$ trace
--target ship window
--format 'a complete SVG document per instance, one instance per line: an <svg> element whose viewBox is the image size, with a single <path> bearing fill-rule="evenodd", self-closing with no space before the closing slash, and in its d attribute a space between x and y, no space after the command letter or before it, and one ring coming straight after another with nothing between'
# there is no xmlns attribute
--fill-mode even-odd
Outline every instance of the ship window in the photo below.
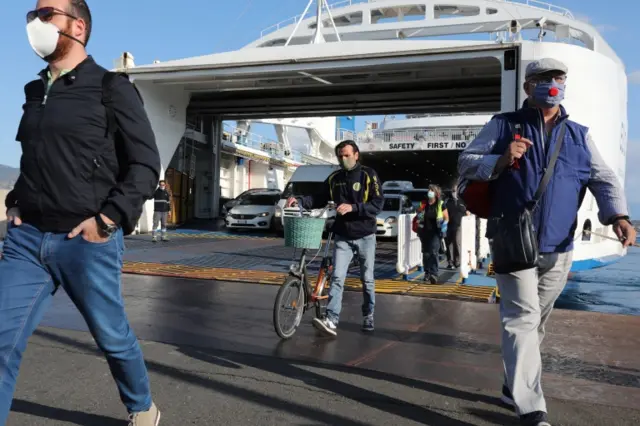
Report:
<svg viewBox="0 0 640 426"><path fill-rule="evenodd" d="M498 10L493 8L486 8L486 14L489 15L497 14L498 12Z"/></svg>
<svg viewBox="0 0 640 426"><path fill-rule="evenodd" d="M417 21L426 19L426 13L425 15L426 8L424 4L418 4L414 5L396 6L392 7L382 8L371 10L371 20L372 24L381 24L397 22L412 21Z"/></svg>
<svg viewBox="0 0 640 426"><path fill-rule="evenodd" d="M274 39L276 40L271 40L259 46L262 47L267 47L280 46L284 46L287 40L285 39Z"/></svg>
<svg viewBox="0 0 640 426"><path fill-rule="evenodd" d="M334 22L337 27L342 27L354 25L358 25L362 24L363 12L359 11L353 13L341 15L334 18ZM332 26L330 19L326 19L321 22L325 28L331 28ZM309 25L309 29L316 29L316 22Z"/></svg>
<svg viewBox="0 0 640 426"><path fill-rule="evenodd" d="M480 15L480 8L475 6L451 5L434 5L434 16L436 19L449 18L463 17L476 16Z"/></svg>

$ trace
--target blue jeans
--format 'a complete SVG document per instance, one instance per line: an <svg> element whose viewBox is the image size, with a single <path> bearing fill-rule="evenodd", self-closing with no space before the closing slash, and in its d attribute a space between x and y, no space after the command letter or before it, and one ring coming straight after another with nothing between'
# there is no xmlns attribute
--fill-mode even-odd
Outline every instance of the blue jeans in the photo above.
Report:
<svg viewBox="0 0 640 426"><path fill-rule="evenodd" d="M344 289L344 284L348 271L349 266L354 255L357 254L359 259L361 280L363 285L363 300L362 311L363 317L374 314L375 296L374 265L376 246L376 236L373 234L357 240L346 240L337 235L335 241L333 264L334 268L329 293L327 309L327 316L334 324L338 324L340 314L342 306L342 297Z"/></svg>
<svg viewBox="0 0 640 426"><path fill-rule="evenodd" d="M427 277L431 275L437 277L439 273L439 252L441 245L441 240L440 233L435 231L425 231L421 239L423 258L423 265L425 272L425 276Z"/></svg>
<svg viewBox="0 0 640 426"><path fill-rule="evenodd" d="M55 288L62 286L84 318L98 346L104 353L122 400L129 412L147 411L151 405L151 395L147 371L139 343L127 320L121 293L121 270L123 261L124 245L122 231L118 231L105 243L90 243L80 236L69 240L65 234L43 233L27 223L17 227L10 224L6 237L0 267L0 424L4 425L9 413L22 357L29 338L37 327L51 301Z"/></svg>

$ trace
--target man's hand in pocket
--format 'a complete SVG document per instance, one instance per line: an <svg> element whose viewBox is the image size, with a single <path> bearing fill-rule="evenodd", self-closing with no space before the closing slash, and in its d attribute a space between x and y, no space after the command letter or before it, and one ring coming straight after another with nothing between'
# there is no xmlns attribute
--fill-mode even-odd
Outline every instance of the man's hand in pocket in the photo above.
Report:
<svg viewBox="0 0 640 426"><path fill-rule="evenodd" d="M20 226L22 223L20 216L20 212L19 208L15 207L11 207L6 213L7 219L8 221L13 223L14 226Z"/></svg>

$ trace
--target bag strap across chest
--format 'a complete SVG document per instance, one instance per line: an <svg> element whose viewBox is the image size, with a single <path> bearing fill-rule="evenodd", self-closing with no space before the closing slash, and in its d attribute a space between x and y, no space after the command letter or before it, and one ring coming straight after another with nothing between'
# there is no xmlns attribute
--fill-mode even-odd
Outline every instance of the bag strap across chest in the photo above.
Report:
<svg viewBox="0 0 640 426"><path fill-rule="evenodd" d="M533 198L529 204L531 209L535 208L546 189L554 172L555 166L561 150L566 132L566 122L563 122L558 133L554 151L546 168L544 174Z"/></svg>

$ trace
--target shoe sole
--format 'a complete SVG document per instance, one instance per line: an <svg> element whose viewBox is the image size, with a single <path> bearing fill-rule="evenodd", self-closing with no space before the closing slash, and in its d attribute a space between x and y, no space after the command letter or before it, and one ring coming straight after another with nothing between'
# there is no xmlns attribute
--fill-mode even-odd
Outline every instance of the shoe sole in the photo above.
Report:
<svg viewBox="0 0 640 426"><path fill-rule="evenodd" d="M161 414L162 413L158 410L157 418L156 419L155 426L158 426L160 422Z"/></svg>
<svg viewBox="0 0 640 426"><path fill-rule="evenodd" d="M323 324L318 318L314 318L313 323L312 323L315 328L322 333L328 336L334 337L338 334L335 331L330 329Z"/></svg>
<svg viewBox="0 0 640 426"><path fill-rule="evenodd" d="M362 328L362 331L365 332L373 332L374 330L374 328Z"/></svg>

